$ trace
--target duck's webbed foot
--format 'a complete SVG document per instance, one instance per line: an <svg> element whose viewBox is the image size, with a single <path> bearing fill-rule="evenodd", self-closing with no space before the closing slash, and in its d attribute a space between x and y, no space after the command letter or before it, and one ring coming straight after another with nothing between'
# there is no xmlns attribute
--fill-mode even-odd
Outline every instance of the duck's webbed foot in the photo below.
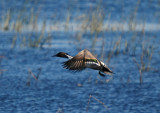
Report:
<svg viewBox="0 0 160 113"><path fill-rule="evenodd" d="M104 75L101 71L99 71L99 75L103 76L104 77L105 77L105 73Z"/></svg>

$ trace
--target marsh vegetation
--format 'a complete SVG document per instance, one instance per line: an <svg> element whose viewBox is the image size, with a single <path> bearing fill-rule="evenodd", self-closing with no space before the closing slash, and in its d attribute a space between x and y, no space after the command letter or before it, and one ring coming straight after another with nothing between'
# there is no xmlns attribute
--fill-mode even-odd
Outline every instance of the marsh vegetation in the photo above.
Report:
<svg viewBox="0 0 160 113"><path fill-rule="evenodd" d="M160 16L159 10L160 5L160 0L150 1L135 0L127 1L122 0L113 2L114 1L95 0L94 2L74 0L59 2L54 2L49 0L43 1L27 1L29 0L16 1L11 4L2 0L0 12L0 50L0 84L2 88L1 90L6 89L2 96L8 95L12 92L11 98L6 98L5 105L1 107L1 111L5 111L5 108L8 104L8 111L22 111L29 106L28 111L37 110L47 112L55 111L56 112L70 112L68 111L79 112L83 111L92 112L96 110L96 112L143 112L150 107L149 111L154 112L158 111L159 105L158 95L160 92L159 85L160 75L159 77L160 61L159 59L160 55L160 42L159 38L160 22L159 24ZM63 51L74 55L84 48L89 49L96 56L107 64L115 73L113 76L107 76L103 78L95 74L95 72L90 70L86 70L81 73L72 74L61 68L60 62L63 61L51 58L51 54ZM21 108L18 107L24 102L19 100L24 97L28 103ZM18 106L13 110L13 106L10 101L14 101ZM152 106L149 102L148 98L150 98L156 106ZM31 107L27 104L35 104L35 109ZM143 106L144 101L149 104ZM137 103L143 104L138 107ZM13 98L18 97L18 101ZM22 94L21 98L17 96ZM135 95L132 93L136 91ZM125 106L126 111L123 110ZM28 95L23 93L29 93ZM34 99L38 99L38 102ZM119 108L116 107L118 104Z"/></svg>

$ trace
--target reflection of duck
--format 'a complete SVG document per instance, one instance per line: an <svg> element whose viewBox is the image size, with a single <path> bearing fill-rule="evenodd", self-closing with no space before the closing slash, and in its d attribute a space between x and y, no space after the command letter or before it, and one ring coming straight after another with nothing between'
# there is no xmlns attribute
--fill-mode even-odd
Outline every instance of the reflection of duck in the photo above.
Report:
<svg viewBox="0 0 160 113"><path fill-rule="evenodd" d="M101 61L100 61L95 57L86 49L81 51L77 54L77 55L73 57L66 53L62 52L60 52L53 56L59 57L68 58L69 60L63 63L63 67L67 69L71 70L75 72L81 71L85 69L86 68L90 68L95 70L99 70L99 74L102 76L106 76L100 72L102 72L106 74L112 74L113 72Z"/></svg>

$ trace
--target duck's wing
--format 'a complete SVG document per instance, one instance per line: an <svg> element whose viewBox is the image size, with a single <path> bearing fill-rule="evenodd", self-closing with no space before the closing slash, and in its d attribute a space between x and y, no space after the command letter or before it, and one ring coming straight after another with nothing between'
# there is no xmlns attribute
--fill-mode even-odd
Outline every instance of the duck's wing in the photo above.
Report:
<svg viewBox="0 0 160 113"><path fill-rule="evenodd" d="M84 51L84 55L85 59L96 59L97 61L97 59L91 52L86 49L84 50L82 51Z"/></svg>
<svg viewBox="0 0 160 113"><path fill-rule="evenodd" d="M63 63L63 67L65 68L76 72L77 71L81 71L86 68L85 65L85 61L84 52L85 54L84 50L80 52L76 55L76 56L69 60Z"/></svg>
<svg viewBox="0 0 160 113"><path fill-rule="evenodd" d="M86 49L81 51L76 55L76 56L67 61L63 63L63 67L70 70L81 71L87 67L87 65L86 64L90 62L96 63L95 64L96 66L99 65L99 61L97 59L93 54L92 56L92 53Z"/></svg>
<svg viewBox="0 0 160 113"><path fill-rule="evenodd" d="M86 64L88 64L88 65L92 65L91 67L97 69L100 67L100 61L90 51L87 50L84 51L84 55L85 55L85 62L86 62ZM89 67L90 67L90 66Z"/></svg>

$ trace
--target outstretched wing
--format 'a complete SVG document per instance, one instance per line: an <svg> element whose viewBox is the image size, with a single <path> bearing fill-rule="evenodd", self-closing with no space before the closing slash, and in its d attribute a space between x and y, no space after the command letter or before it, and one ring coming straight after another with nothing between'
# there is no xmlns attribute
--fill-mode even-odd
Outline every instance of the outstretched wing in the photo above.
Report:
<svg viewBox="0 0 160 113"><path fill-rule="evenodd" d="M85 59L98 59L94 56L93 56L91 52L86 49L84 50L82 51L84 51L84 55Z"/></svg>
<svg viewBox="0 0 160 113"><path fill-rule="evenodd" d="M93 61L97 62L98 60L86 49L84 50L83 50L80 52L74 57L67 61L63 63L63 67L67 69L77 71L81 71L86 68L86 66L87 62L92 61L93 63Z"/></svg>
<svg viewBox="0 0 160 113"><path fill-rule="evenodd" d="M63 67L67 69L72 70L76 72L77 71L81 71L86 68L85 65L84 51L80 51L82 52L79 52L76 56L69 60L63 63Z"/></svg>

